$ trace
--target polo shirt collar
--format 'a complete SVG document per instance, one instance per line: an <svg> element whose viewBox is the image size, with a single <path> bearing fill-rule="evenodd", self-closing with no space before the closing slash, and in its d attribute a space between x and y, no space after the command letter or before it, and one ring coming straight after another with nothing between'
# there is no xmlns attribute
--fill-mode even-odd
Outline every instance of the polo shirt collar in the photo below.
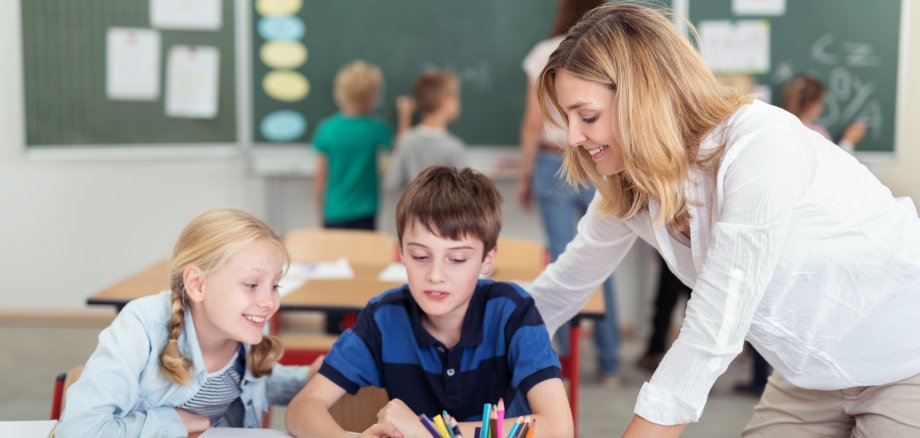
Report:
<svg viewBox="0 0 920 438"><path fill-rule="evenodd" d="M482 332L483 316L485 312L486 295L480 279L470 300L461 330L461 339L454 348L468 348L482 343ZM410 317L412 326L418 345L424 348L430 347L439 342L423 327L421 320L423 313L420 307L409 291L407 286L406 292L409 296Z"/></svg>

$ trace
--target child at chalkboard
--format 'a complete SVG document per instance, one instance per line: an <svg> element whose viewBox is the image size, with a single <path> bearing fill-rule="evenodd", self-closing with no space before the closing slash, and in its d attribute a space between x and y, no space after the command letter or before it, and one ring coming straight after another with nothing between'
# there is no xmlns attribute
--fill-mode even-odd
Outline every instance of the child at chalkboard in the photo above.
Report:
<svg viewBox="0 0 920 438"><path fill-rule="evenodd" d="M378 191L377 151L381 148L389 149L392 145L393 133L388 125L371 115L376 105L383 79L381 69L358 59L340 69L334 80L334 97L340 112L320 121L311 141L316 151L315 194L324 228L364 229L375 230L375 219L378 208Z"/></svg>
<svg viewBox="0 0 920 438"><path fill-rule="evenodd" d="M98 346L87 362L80 377L68 390L66 408L54 435L61 437L167 437L184 436L212 427L261 427L261 416L270 404L286 404L306 384L307 367L282 366L277 363L283 348L276 338L263 335L263 329L280 305L278 287L288 255L280 239L266 224L245 212L221 208L198 216L183 230L174 248L170 269L170 290L131 301L99 336Z"/></svg>
<svg viewBox="0 0 920 438"><path fill-rule="evenodd" d="M833 140L825 127L817 124L816 120L822 113L826 91L824 86L817 77L806 74L798 74L788 81L783 90L782 99L782 107L799 118L805 126L819 133L829 140ZM845 150L852 153L856 145L866 135L866 126L863 121L858 120L849 124L843 132L838 145Z"/></svg>
<svg viewBox="0 0 920 438"><path fill-rule="evenodd" d="M449 132L447 126L459 117L461 107L459 82L456 76L446 70L432 69L423 73L416 79L413 89L413 99L421 115L421 122L399 138L397 150L392 160L385 182L385 187L388 192L401 193L416 176L429 166L440 165L462 168L466 165L465 146L463 141Z"/></svg>

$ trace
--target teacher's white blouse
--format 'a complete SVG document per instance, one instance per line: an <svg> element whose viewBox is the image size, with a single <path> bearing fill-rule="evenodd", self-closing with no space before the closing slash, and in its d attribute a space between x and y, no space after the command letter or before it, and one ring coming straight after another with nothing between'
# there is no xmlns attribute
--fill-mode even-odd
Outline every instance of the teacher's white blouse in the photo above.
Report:
<svg viewBox="0 0 920 438"><path fill-rule="evenodd" d="M826 390L891 383L920 373L920 224L914 204L907 198L893 198L889 190L850 155L779 108L757 101L741 108L701 142L701 151L712 150L727 138L727 146L717 171L693 171L685 189L691 201L690 258L664 227L652 224L659 205L651 201L648 209L627 220L599 216L596 199L578 226L578 235L534 283L531 292L551 332L578 312L598 285L612 273L638 236L656 248L674 273L694 290L680 334L653 376L642 388L634 412L652 422L669 425L698 421L714 381L742 349L744 339L750 341L782 376L798 387Z"/></svg>

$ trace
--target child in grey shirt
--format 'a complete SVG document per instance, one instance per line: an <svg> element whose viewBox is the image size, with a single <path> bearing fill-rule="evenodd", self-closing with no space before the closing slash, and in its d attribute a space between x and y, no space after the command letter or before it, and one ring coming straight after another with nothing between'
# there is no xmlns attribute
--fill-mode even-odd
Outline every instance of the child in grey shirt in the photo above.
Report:
<svg viewBox="0 0 920 438"><path fill-rule="evenodd" d="M397 194L402 192L412 179L428 167L436 165L452 166L462 168L467 166L465 146L462 140L447 131L447 125L458 118L460 111L459 81L452 73L442 70L430 70L423 73L415 82L413 93L416 105L421 115L421 122L409 131L399 137L396 152L393 157L385 181L386 190Z"/></svg>

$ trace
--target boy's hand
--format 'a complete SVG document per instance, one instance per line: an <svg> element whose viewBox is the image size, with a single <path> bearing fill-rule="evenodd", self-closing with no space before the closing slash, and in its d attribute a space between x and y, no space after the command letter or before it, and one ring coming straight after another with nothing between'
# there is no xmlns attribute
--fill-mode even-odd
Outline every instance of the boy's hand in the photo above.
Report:
<svg viewBox="0 0 920 438"><path fill-rule="evenodd" d="M391 424L383 424L379 423L373 425L362 433L360 436L370 438L382 438L386 437L395 438L401 438L404 436Z"/></svg>
<svg viewBox="0 0 920 438"><path fill-rule="evenodd" d="M420 421L419 416L410 409L405 403L398 399L393 399L386 404L377 414L379 424L388 424L392 425L402 433L402 436L409 438L422 438L429 437L430 434Z"/></svg>
<svg viewBox="0 0 920 438"><path fill-rule="evenodd" d="M412 97L408 96L399 96L396 101L396 105L398 114L403 117L407 118L411 118L415 110L416 106L415 101Z"/></svg>
<svg viewBox="0 0 920 438"><path fill-rule="evenodd" d="M208 419L179 408L176 408L177 413L190 434L203 431L209 428L211 425Z"/></svg>

